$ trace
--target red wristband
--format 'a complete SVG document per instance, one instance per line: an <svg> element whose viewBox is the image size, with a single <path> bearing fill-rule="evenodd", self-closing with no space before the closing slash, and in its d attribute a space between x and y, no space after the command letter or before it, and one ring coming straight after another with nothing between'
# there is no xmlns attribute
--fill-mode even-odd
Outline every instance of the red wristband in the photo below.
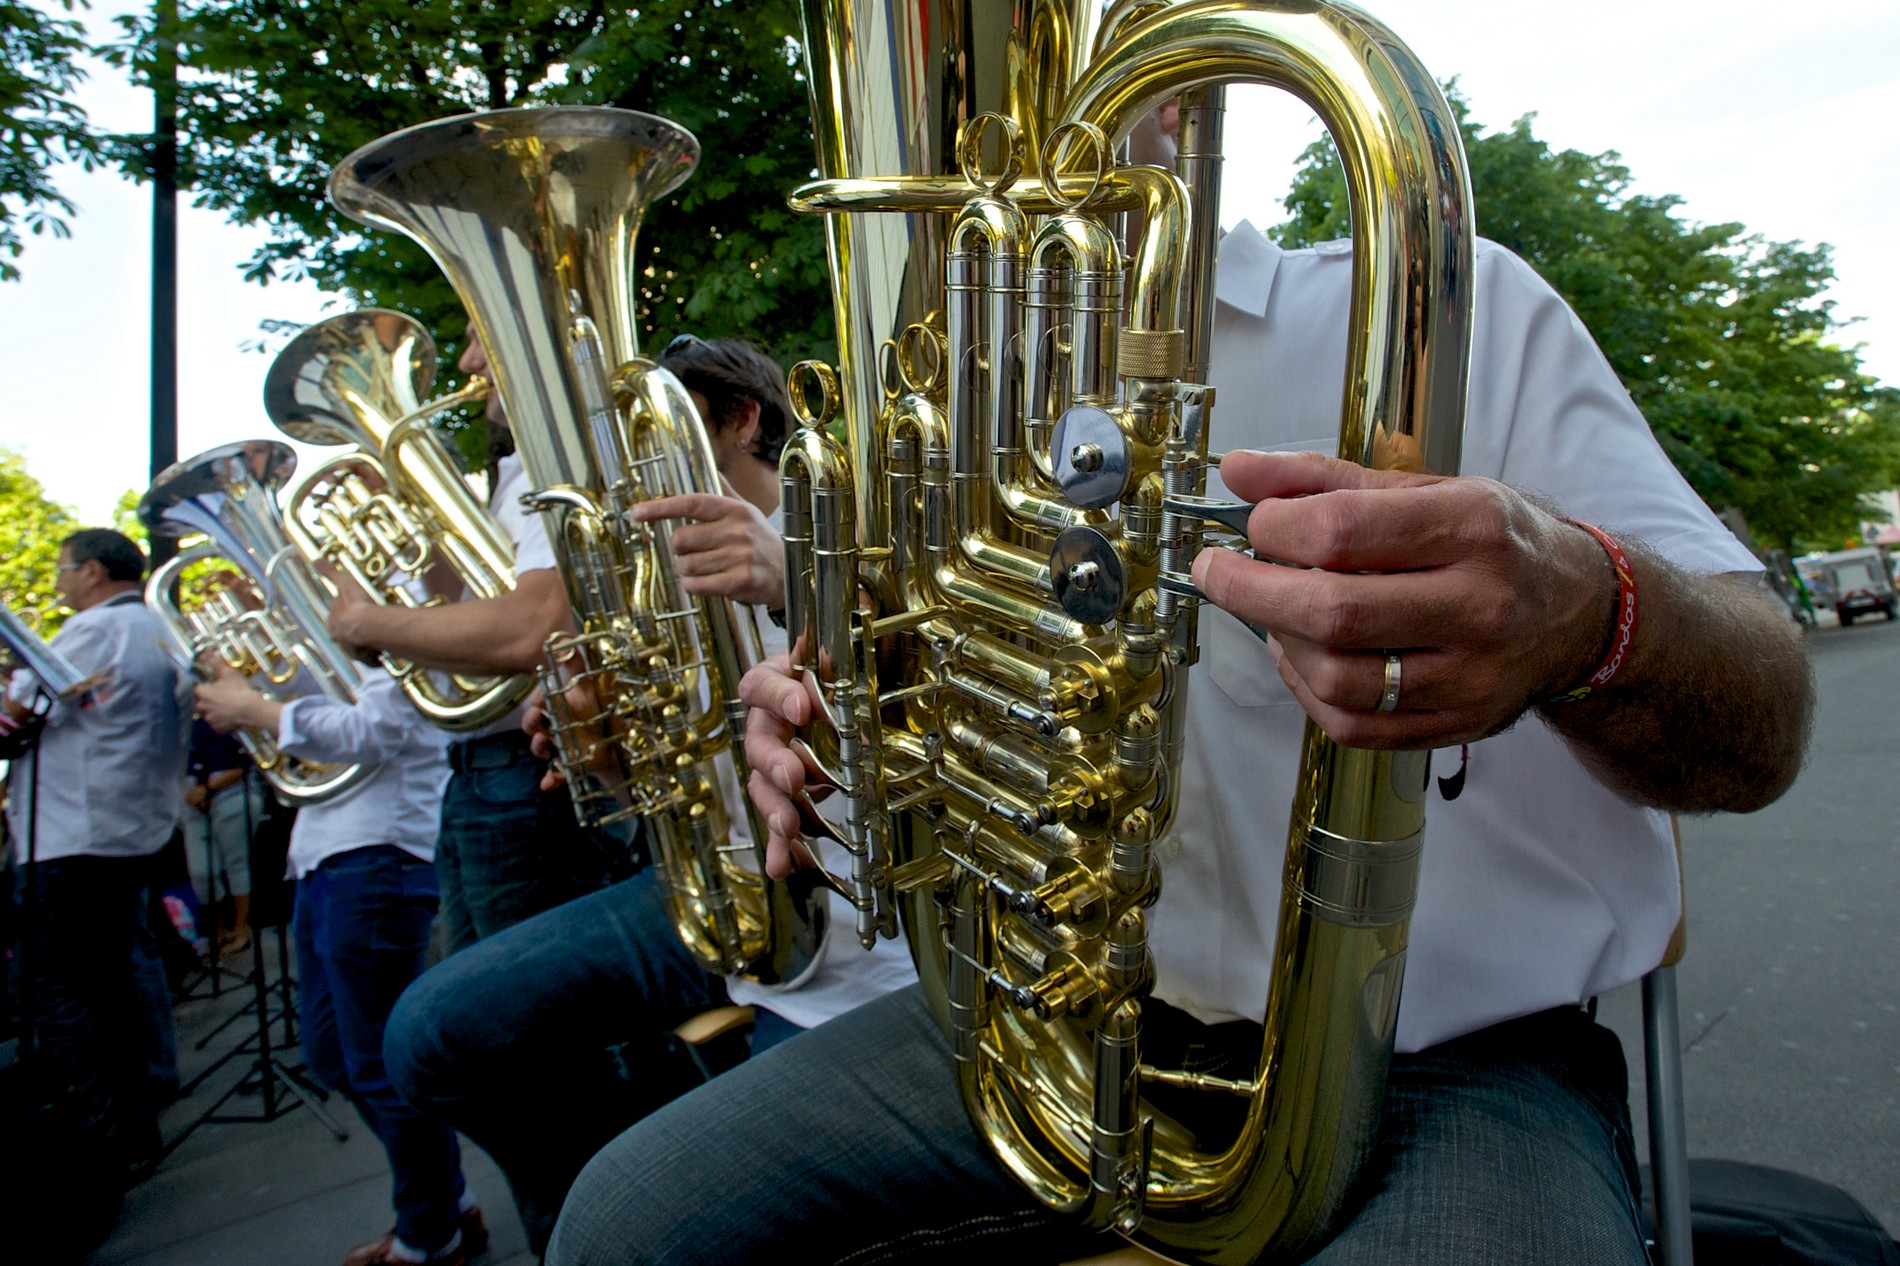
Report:
<svg viewBox="0 0 1900 1266"><path fill-rule="evenodd" d="M1575 524L1595 537L1609 555L1617 581L1615 622L1609 647L1603 659L1593 672L1576 686L1545 701L1554 704L1579 702L1613 680L1625 662L1636 632L1638 611L1637 589L1633 569L1626 553L1615 539L1593 525L1572 519Z"/></svg>

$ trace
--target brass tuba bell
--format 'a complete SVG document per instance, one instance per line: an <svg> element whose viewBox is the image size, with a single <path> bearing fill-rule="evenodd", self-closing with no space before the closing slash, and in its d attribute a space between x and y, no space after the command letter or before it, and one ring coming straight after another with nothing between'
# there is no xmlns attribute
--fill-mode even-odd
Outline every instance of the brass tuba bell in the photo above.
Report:
<svg viewBox="0 0 1900 1266"><path fill-rule="evenodd" d="M290 537L311 561L330 561L381 604L416 605L410 581L443 560L472 595L487 598L513 590L513 546L463 479L458 461L428 423L449 408L486 396L487 384L477 378L461 391L424 405L419 402L433 384L437 358L435 343L418 321L400 312L370 308L325 319L300 332L279 354L266 375L265 409L280 431L306 444L353 446L353 451L309 468L287 489L284 516ZM506 717L535 685L531 674L485 677L433 673L388 653L381 658L423 717L446 730L474 730Z"/></svg>
<svg viewBox="0 0 1900 1266"><path fill-rule="evenodd" d="M274 495L295 470L295 453L281 442L258 440L223 444L161 471L138 505L137 514L153 537L206 538L185 548L151 573L144 590L145 600L167 630L175 656L186 669L197 673L202 656L215 656L261 692L283 703L314 692L353 705L362 686L356 662L328 637L326 620L329 592L288 537ZM361 765L333 766L304 761L281 752L270 733L245 728L238 736L282 801L292 806L320 802L353 787L369 770Z"/></svg>
<svg viewBox="0 0 1900 1266"><path fill-rule="evenodd" d="M1227 1080L1144 1061L1144 1005L1154 978L1145 921L1162 879L1156 855L1175 813L1199 602L1188 569L1220 508L1204 498L1213 393L1208 384L1223 82L1248 80L1284 87L1312 106L1339 141L1355 215L1353 320L1339 454L1362 463L1405 449L1439 474L1457 472L1468 352L1473 241L1459 127L1436 85L1392 33L1352 6L1318 0L1128 0L1096 31L1093 0L979 6L966 0L802 0L821 180L794 193L795 208L827 215L841 365L802 369L793 394L807 416L782 461L790 587L788 626L823 703L810 750L840 788L862 935L902 912L921 979L951 1039L964 1106L1004 1167L1044 1204L1184 1259L1221 1263L1304 1259L1330 1234L1378 1121L1417 873L1428 753L1346 750L1308 723L1287 851L1278 954L1253 1073ZM1179 95L1184 119L1178 172L1125 165L1114 148L1146 114ZM1142 227L1125 249L1121 217Z"/></svg>
<svg viewBox="0 0 1900 1266"><path fill-rule="evenodd" d="M674 377L637 355L633 246L646 206L688 177L698 158L698 144L684 128L655 116L607 108L546 108L464 115L397 132L346 157L330 179L330 198L346 215L418 239L449 276L485 348L531 488L524 500L543 512L580 629L548 643L548 692L557 745L583 818L642 816L678 934L707 968L772 983L796 979L821 950L825 898L764 876L764 829L741 792L731 804L715 771L724 761L744 784L738 680L756 652L756 630L725 601L685 594L672 564L669 525L635 523L627 513L641 500L680 493L721 491L711 443L686 391ZM751 848L730 845L731 818L743 811L751 830Z"/></svg>

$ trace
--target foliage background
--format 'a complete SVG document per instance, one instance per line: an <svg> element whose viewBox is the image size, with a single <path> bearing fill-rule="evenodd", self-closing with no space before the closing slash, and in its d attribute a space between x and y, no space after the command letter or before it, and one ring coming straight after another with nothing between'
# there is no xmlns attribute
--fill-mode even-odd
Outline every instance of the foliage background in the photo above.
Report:
<svg viewBox="0 0 1900 1266"><path fill-rule="evenodd" d="M1677 216L1678 198L1636 195L1617 154L1554 150L1534 135L1530 116L1489 134L1470 121L1453 85L1449 91L1460 116L1474 193L1477 231L1528 259L1576 310L1680 470L1713 509L1739 508L1759 546L1804 551L1859 543L1861 521L1885 517L1868 495L1900 484L1900 393L1862 372L1858 351L1840 346L1831 303L1820 296L1834 275L1827 246L1765 240L1736 223L1700 225ZM1329 139L1308 148L1287 200L1289 219L1270 232L1286 246L1304 245L1349 234L1344 175Z"/></svg>

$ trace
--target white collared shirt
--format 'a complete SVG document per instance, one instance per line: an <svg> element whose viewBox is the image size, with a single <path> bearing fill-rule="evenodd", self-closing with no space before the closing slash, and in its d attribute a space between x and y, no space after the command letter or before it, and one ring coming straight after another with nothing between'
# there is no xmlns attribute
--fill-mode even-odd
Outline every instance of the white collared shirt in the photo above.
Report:
<svg viewBox="0 0 1900 1266"><path fill-rule="evenodd" d="M189 689L169 651L158 619L132 591L70 616L52 643L82 675L107 670L110 679L85 708L55 703L35 749L12 764L8 821L16 859L26 860L30 841L38 861L78 855L121 857L148 855L163 847L180 822L189 721ZM14 696L26 702L39 689L28 673L14 683Z"/></svg>
<svg viewBox="0 0 1900 1266"><path fill-rule="evenodd" d="M519 498L528 489L526 475L517 452L502 457L497 465L494 492L490 500L491 513L514 547L514 574L518 578L530 571L556 568L556 562L544 515L523 507ZM523 704L505 717L470 733L455 735L456 739L475 739L519 731L526 708Z"/></svg>
<svg viewBox="0 0 1900 1266"><path fill-rule="evenodd" d="M1679 916L1678 876L1667 815L1628 804L1588 774L1566 745L1532 715L1509 732L1472 745L1465 789L1455 801L1430 792L1420 890L1411 927L1397 1045L1410 1052L1514 1016L1579 1001L1636 979L1657 964ZM1208 1020L1262 1017L1272 965L1286 833L1304 717L1261 642L1211 605L1200 614L1201 661L1190 673L1189 731L1178 818L1159 854L1166 882L1150 918L1159 996ZM1759 566L1681 479L1579 320L1527 265L1499 245L1478 243L1474 344L1462 472L1491 477L1550 499L1571 515L1646 544L1692 573L1752 573ZM1353 265L1347 243L1285 253L1244 222L1221 242L1212 377L1219 390L1209 447L1335 451ZM1434 775L1456 771L1456 749L1435 753ZM1210 496L1227 495L1210 473Z"/></svg>
<svg viewBox="0 0 1900 1266"><path fill-rule="evenodd" d="M393 675L366 674L362 692L353 706L322 696L303 697L284 706L278 726L278 746L289 755L326 764L363 764L375 767L366 779L338 796L300 809L292 834L286 867L291 878L302 878L328 857L368 845L392 844L425 861L433 860L442 796L449 774L446 752L449 734L428 723L409 705Z"/></svg>

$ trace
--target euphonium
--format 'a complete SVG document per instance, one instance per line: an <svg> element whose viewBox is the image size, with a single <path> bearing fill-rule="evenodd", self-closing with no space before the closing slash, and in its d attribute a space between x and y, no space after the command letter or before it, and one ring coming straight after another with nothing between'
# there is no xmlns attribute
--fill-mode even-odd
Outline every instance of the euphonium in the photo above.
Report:
<svg viewBox="0 0 1900 1266"><path fill-rule="evenodd" d="M635 523L628 513L640 500L680 493L721 491L711 445L687 392L673 376L637 355L633 246L647 204L687 178L698 158L695 138L670 121L621 109L552 108L497 111L448 119L395 133L347 157L331 177L330 198L345 215L415 237L447 272L485 348L531 489L526 499L544 512L580 630L548 643L549 700L556 738L578 807L598 819L639 813L665 883L676 931L706 967L770 982L793 980L813 961L823 934L824 898L764 877L764 830L742 792L732 806L716 775L716 762L731 761L744 787L737 681L756 651L756 629L736 618L730 602L685 594L671 561L669 525ZM736 849L728 839L734 809L746 812L754 844ZM615 773L591 775L604 759Z"/></svg>
<svg viewBox="0 0 1900 1266"><path fill-rule="evenodd" d="M166 628L180 663L196 672L201 655L212 655L248 679L252 687L282 702L317 692L344 703L355 703L362 681L355 662L327 636L329 592L287 536L274 494L295 470L295 454L283 443L260 440L223 444L162 471L138 505L139 517L153 537L205 537L153 571L145 586L144 599ZM246 728L238 736L284 803L298 805L323 801L355 785L369 771L363 765L334 766L309 763L281 752L271 734Z"/></svg>
<svg viewBox="0 0 1900 1266"><path fill-rule="evenodd" d="M295 337L275 359L265 382L265 409L279 429L298 441L323 445L348 444L357 450L305 470L287 490L284 516L290 536L311 561L330 560L381 604L416 605L410 578L422 576L440 559L475 597L495 597L513 589L513 547L463 479L458 462L428 423L447 408L486 396L487 384L477 379L462 391L424 405L418 403L433 384L438 354L433 340L416 320L400 312L371 308L318 321ZM415 707L431 722L450 731L477 729L509 714L534 686L532 675L480 677L433 673L387 653L381 657Z"/></svg>
<svg viewBox="0 0 1900 1266"><path fill-rule="evenodd" d="M1342 150L1355 221L1353 319L1339 453L1367 465L1401 451L1441 474L1457 471L1468 351L1472 240L1459 129L1438 88L1391 33L1352 7L1312 0L1121 3L1096 37L1087 0L980 5L971 0L803 0L820 175L792 205L827 214L842 363L795 370L794 399L807 416L782 461L792 634L824 704L811 751L841 789L860 935L873 936L901 909L920 974L953 1044L965 1106L1005 1167L1044 1203L1181 1257L1213 1262L1302 1259L1329 1235L1378 1121L1417 871L1429 753L1345 750L1308 723L1290 832L1276 962L1254 1074L1233 1080L1143 1062L1143 1004L1153 980L1144 916L1161 883L1154 854L1173 817L1199 604L1188 569L1217 522L1239 530L1246 511L1204 497L1213 396L1208 381L1222 82L1250 79L1293 91L1322 117ZM1146 113L1181 95L1184 128L1177 173L1118 164L1113 147ZM1116 216L1142 225L1125 254Z"/></svg>

